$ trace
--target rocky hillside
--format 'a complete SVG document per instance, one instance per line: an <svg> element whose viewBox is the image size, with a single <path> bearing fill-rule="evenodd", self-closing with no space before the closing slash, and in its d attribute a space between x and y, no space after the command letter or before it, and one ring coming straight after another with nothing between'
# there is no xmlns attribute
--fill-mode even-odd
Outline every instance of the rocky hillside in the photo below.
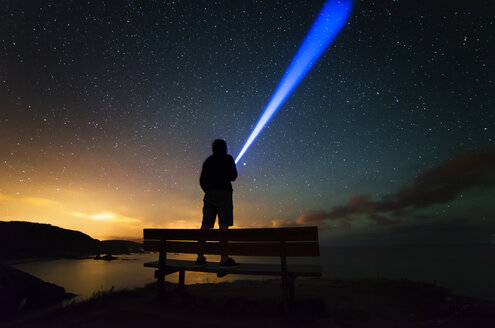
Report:
<svg viewBox="0 0 495 328"><path fill-rule="evenodd" d="M14 221L10 222L4 222L0 221L0 260L14 260L31 258L50 257L70 257L97 254L99 245L99 241L81 232L65 229L47 224Z"/></svg>

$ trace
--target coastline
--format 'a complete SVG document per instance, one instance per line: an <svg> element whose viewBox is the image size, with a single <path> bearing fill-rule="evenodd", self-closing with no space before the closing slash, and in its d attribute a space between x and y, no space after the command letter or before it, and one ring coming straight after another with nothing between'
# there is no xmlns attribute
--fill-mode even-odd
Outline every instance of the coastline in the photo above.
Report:
<svg viewBox="0 0 495 328"><path fill-rule="evenodd" d="M45 262L59 260L63 259L68 260L82 260L89 259L106 261L121 260L126 259L121 257L124 256L138 254L143 254L148 252L138 251L133 251L131 252L117 252L110 254L103 255L98 258L98 254L89 254L78 256L65 256L43 257L23 258L19 259L7 260L0 260L0 265L15 265L36 262Z"/></svg>
<svg viewBox="0 0 495 328"><path fill-rule="evenodd" d="M42 280L36 277L10 266L4 265L0 265L0 320L5 320L25 313L55 305L72 298L77 295L66 291L64 287L48 282Z"/></svg>
<svg viewBox="0 0 495 328"><path fill-rule="evenodd" d="M456 294L495 301L495 282L493 275L495 264L492 254L495 249L495 245L421 245L417 247L410 245L391 247L385 245L372 247L321 247L321 260L324 278L333 279L360 279L372 277L378 277L396 280L405 280L426 282L452 290ZM117 289L141 287L154 280L152 269L142 267L142 263L157 260L157 253L137 253L127 256L120 256L116 261L97 261L87 258L74 261L64 258L48 258L46 262L37 259L30 263L12 265L42 279L64 287L69 291L89 297L96 291L107 290L113 286ZM221 282L246 279L248 277L232 275L219 279L214 275L195 273L187 273L186 284L194 284L206 282ZM257 262L256 258L238 258L239 262ZM178 275L171 275L166 278L170 282L178 282ZM170 258L186 258L185 256L170 254ZM64 271L66 275L58 275L58 271ZM473 268L476 268L476 276L473 276ZM68 279L69 275L76 278ZM213 257L211 261L218 260Z"/></svg>
<svg viewBox="0 0 495 328"><path fill-rule="evenodd" d="M281 301L281 283L279 279L263 281L241 280L223 283L187 285L184 292L179 291L176 284L166 282L166 293L164 298L158 299L154 283L137 289L100 293L86 301L72 303L65 307L11 321L6 327L87 327L107 327L113 325L124 327L133 327L137 325L155 325L174 324L180 326L225 327L364 327L370 326L389 327L492 327L495 323L495 302L454 295L447 290L430 284L407 281L376 279L346 280L315 278L297 280L296 285L296 299L290 314L284 314Z"/></svg>

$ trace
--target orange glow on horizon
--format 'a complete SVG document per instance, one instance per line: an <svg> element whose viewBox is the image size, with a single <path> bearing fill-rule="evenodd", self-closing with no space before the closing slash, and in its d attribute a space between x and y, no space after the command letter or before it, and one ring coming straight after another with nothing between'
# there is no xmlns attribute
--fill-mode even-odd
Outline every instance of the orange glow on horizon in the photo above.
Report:
<svg viewBox="0 0 495 328"><path fill-rule="evenodd" d="M141 240L143 228L159 228L200 229L202 216L202 192L198 191L196 195L168 195L164 197L160 195L145 195L135 196L131 199L126 195L122 196L113 192L83 192L79 190L67 190L40 197L39 193L25 192L12 193L0 192L0 220L7 221L25 221L49 224L67 229L80 231L94 238L105 240L114 239ZM235 225L231 228L256 227L266 227L267 225L251 219L255 215L248 209L254 206L246 202L238 202L235 208Z"/></svg>

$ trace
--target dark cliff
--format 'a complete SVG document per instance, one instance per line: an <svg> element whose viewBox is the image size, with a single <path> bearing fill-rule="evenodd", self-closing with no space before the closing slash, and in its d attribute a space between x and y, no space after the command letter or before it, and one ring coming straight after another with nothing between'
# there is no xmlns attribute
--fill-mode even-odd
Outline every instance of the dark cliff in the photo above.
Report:
<svg viewBox="0 0 495 328"><path fill-rule="evenodd" d="M10 222L4 222L0 221L0 260L14 260L31 258L52 257L73 257L97 254L98 250L99 241L81 232L61 228L47 224L14 221Z"/></svg>

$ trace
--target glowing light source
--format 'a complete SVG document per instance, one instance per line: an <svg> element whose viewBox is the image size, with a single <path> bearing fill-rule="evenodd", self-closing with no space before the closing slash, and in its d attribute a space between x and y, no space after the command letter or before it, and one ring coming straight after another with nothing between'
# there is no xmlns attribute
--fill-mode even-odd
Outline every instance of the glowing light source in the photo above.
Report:
<svg viewBox="0 0 495 328"><path fill-rule="evenodd" d="M330 0L324 6L285 73L257 123L237 157L235 161L236 165L241 158L265 126L297 86L345 24L349 15L352 6L350 1L344 0Z"/></svg>
<svg viewBox="0 0 495 328"><path fill-rule="evenodd" d="M105 212L94 214L89 214L78 212L72 212L71 214L74 216L79 217L86 218L97 221L107 221L123 223L137 223L141 222L141 220L137 218L128 217L111 212Z"/></svg>

